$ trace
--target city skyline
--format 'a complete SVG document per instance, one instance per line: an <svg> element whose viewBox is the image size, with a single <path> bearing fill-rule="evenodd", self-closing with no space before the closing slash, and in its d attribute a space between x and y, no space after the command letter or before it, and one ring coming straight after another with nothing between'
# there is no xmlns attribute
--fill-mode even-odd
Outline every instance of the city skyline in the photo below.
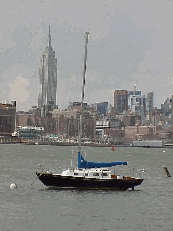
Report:
<svg viewBox="0 0 173 231"><path fill-rule="evenodd" d="M58 66L57 95L57 104L60 109L66 108L70 101L80 101L81 97L82 74L82 70L84 47L84 33L89 30L88 55L86 77L85 101L89 103L100 102L106 101L113 105L113 93L115 89L132 90L135 83L145 96L149 92L154 90L154 106L160 107L164 101L164 97L171 97L172 93L173 75L173 48L172 44L173 36L172 24L171 23L173 18L172 11L173 2L159 2L156 9L155 4L148 0L140 2L138 1L118 2L110 1L88 2L74 1L53 3L53 1L41 3L38 0L34 1L34 8L32 2L26 3L22 3L18 0L14 2L7 0L3 6L3 11L0 16L1 30L1 64L0 73L1 77L0 86L1 92L0 101L6 101L17 100L17 110L27 110L37 104L38 98L39 72L38 74L39 61L46 44L47 32L49 23L53 32L52 39L52 43L56 54ZM97 13L94 11L97 7ZM78 9L75 8L77 3Z"/></svg>

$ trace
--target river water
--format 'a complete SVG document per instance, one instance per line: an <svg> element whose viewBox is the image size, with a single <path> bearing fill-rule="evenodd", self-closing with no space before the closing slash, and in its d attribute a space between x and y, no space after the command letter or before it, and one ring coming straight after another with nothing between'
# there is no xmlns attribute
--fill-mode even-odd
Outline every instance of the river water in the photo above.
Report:
<svg viewBox="0 0 173 231"><path fill-rule="evenodd" d="M0 231L12 230L14 231L47 230L70 231L85 230L95 231L118 230L162 230L173 230L173 186L172 182L173 176L173 171L172 167L173 159L173 149L153 148L132 148L115 147L115 151L111 151L110 148L88 147L82 147L82 155L89 161L115 161L120 160L129 162L128 166L119 166L115 167L115 173L134 176L143 176L145 181L139 186L135 187L134 191L129 190L125 191L97 190L50 190L45 186L36 178L35 173L38 169L38 163L42 165L44 170L49 170L59 173L63 170L71 166L77 167L77 147L46 146L14 144L0 144ZM166 165L172 177L168 178L162 167ZM8 186L13 182L19 187L12 189ZM145 168L145 173L141 170Z"/></svg>

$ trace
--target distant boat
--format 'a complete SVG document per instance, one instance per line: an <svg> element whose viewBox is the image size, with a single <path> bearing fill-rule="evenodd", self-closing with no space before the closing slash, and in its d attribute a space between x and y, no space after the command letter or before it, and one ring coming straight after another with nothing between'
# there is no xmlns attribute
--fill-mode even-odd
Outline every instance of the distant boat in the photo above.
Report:
<svg viewBox="0 0 173 231"><path fill-rule="evenodd" d="M89 32L86 32L85 37L85 50L84 63L83 80L82 91L81 110L80 125L79 140L78 163L78 168L69 168L65 170L60 174L56 174L49 172L39 171L41 172L35 172L41 182L45 185L49 187L65 188L67 189L71 188L90 189L107 189L122 190L126 190L130 187L134 191L134 187L141 184L143 180L142 178L136 178L127 176L123 176L112 174L110 169L107 169L112 166L123 165L127 165L127 162L120 161L112 162L90 162L85 160L81 154L81 138L82 132L83 110L84 90L85 80L86 64L87 52L88 36Z"/></svg>

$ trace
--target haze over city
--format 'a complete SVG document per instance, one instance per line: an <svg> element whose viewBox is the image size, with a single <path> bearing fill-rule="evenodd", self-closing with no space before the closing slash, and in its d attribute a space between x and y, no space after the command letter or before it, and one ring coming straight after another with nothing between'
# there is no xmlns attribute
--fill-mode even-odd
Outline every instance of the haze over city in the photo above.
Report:
<svg viewBox="0 0 173 231"><path fill-rule="evenodd" d="M52 46L57 58L57 67L58 71L57 82L57 104L60 109L66 108L70 101L80 101L81 97L81 92L84 46L84 37L85 31L89 31L89 36L85 96L85 101L89 103L107 101L113 105L113 93L115 89L132 90L135 83L145 96L150 91L154 91L154 105L160 108L160 104L164 102L164 97L170 97L172 94L173 74L173 45L172 47L173 33L172 24L173 18L172 11L173 1L168 1L160 2L145 0L147 1L100 1L92 2L70 1L32 1L24 3L18 0L14 2L8 0L3 3L3 7L0 14L1 34L0 40L1 44L1 51L0 86L1 92L0 101L4 101L17 100L17 110L27 110L38 103L39 63L44 50L48 44L48 29L50 23L51 29Z"/></svg>

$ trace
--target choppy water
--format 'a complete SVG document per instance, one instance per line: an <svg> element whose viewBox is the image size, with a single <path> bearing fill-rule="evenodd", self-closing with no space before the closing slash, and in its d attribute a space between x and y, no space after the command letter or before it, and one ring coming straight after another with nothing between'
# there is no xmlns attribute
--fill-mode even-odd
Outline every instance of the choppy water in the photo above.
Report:
<svg viewBox="0 0 173 231"><path fill-rule="evenodd" d="M83 156L86 150L86 159L90 161L111 161L120 160L129 162L129 166L116 166L116 173L122 173L136 176L136 173L142 174L142 169L145 169L144 182L133 191L129 190L124 192L120 191L88 190L89 191L75 190L49 190L36 178L35 173L38 170L37 163L41 163L45 170L51 170L55 172L59 172L71 166L71 159L74 167L77 167L77 147L73 148L72 154L72 147L68 147L17 145L6 145L0 144L0 231L11 230L15 231L36 230L62 230L66 231L71 230L93 230L97 231L116 230L173 230L173 186L172 182L173 178L173 149L153 149L131 148L115 148L114 152L110 151L110 148L83 148ZM162 167L167 166L172 177L168 178ZM9 186L13 181L18 185L18 189L10 189Z"/></svg>

